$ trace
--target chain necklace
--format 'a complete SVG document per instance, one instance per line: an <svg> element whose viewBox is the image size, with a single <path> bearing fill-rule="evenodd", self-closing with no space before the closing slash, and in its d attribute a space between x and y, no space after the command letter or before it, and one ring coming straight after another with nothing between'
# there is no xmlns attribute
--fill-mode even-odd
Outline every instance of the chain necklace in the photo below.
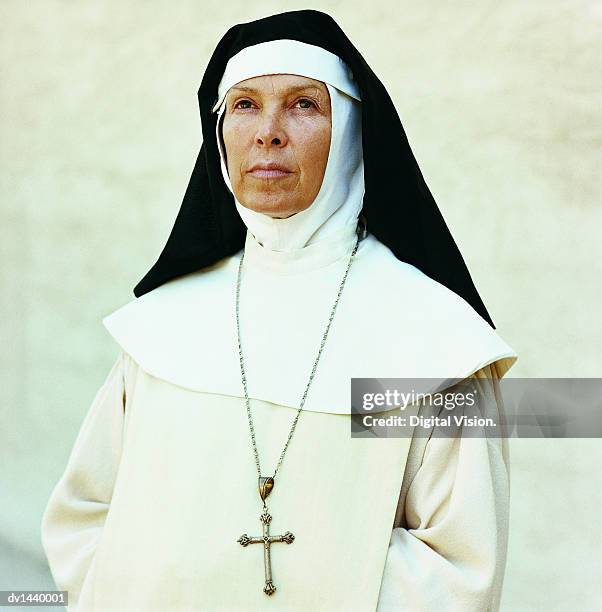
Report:
<svg viewBox="0 0 602 612"><path fill-rule="evenodd" d="M272 580L270 550L271 544L277 542L284 542L290 545L294 540L294 536L289 530L283 535L270 535L269 528L272 518L268 511L266 499L273 489L275 484L275 478L295 429L306 399L309 388L314 377L339 300L344 287L351 264L359 246L360 238L359 234L351 255L337 294L323 338L298 410L275 470L273 476L269 477L262 476L249 400L240 335L239 307L240 299L241 269L244 257L244 250L239 263L236 290L236 318L240 367L248 419L258 476L259 494L263 504L263 511L260 517L262 525L262 536L249 536L245 533L237 541L244 547L250 544L259 543L264 544L264 561L265 583L263 590L266 595L272 595L276 590Z"/></svg>

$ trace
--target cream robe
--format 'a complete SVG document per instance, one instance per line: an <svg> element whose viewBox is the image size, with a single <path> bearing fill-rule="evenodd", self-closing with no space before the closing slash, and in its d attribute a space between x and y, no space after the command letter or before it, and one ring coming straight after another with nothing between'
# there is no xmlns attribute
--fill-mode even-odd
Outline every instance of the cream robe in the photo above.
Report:
<svg viewBox="0 0 602 612"><path fill-rule="evenodd" d="M278 590L270 599L262 592L264 573L261 545L240 546L236 541L242 533L261 534L255 469L243 399L190 391L149 375L123 350L86 416L63 475L54 490L43 517L42 540L57 588L69 590L69 610L177 611L208 610L440 611L497 611L505 566L509 485L507 448L501 440L431 438L424 449L408 439L351 439L347 415L307 412L301 417L270 499L271 534L293 531L294 543L272 545L273 578ZM275 465L296 410L252 399L251 403L262 465ZM475 372L494 393L498 392L498 362Z"/></svg>
<svg viewBox="0 0 602 612"><path fill-rule="evenodd" d="M270 598L263 593L264 571L261 545L240 546L237 541L241 534L260 535L261 504L240 379L234 312L234 289L241 252L206 269L171 281L120 308L103 321L123 351L87 414L65 470L50 499L42 521L42 539L57 586L70 591L71 609L84 611L223 610L462 611L497 610L505 564L508 503L508 456L500 440L432 438L424 449L419 440L350 438L350 377L462 379L471 376L488 376L483 384L496 399L498 382L516 359L516 354L462 298L397 258L370 234L358 248L315 378L268 503L272 517L271 534L294 532L294 543L272 545L273 578L278 591ZM263 474L272 474L291 426L323 330L356 237L352 223L327 239L291 253L267 251L246 234L241 313L245 364Z"/></svg>

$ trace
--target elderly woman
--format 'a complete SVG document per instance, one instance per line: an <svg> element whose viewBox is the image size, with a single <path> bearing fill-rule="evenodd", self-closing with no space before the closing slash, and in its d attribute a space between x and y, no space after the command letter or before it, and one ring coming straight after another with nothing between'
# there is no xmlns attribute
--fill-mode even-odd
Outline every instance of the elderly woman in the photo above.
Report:
<svg viewBox="0 0 602 612"><path fill-rule="evenodd" d="M365 377L478 381L497 398L499 380L516 360L515 352L500 339L421 174L386 90L335 22L324 13L308 10L280 14L232 28L219 42L198 91L204 140L173 231L158 261L135 289L136 298L103 320L120 347L118 359L85 418L63 476L55 488L43 518L43 542L57 587L69 590L70 608L81 610L412 610L481 611L498 609L506 555L509 486L506 442L482 437L399 437L371 440L351 436L350 378Z"/></svg>

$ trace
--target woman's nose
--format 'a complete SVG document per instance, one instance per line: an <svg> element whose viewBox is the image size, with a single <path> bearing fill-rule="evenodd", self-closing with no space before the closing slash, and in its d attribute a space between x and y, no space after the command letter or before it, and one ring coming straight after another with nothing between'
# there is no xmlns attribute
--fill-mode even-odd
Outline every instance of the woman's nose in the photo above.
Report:
<svg viewBox="0 0 602 612"><path fill-rule="evenodd" d="M283 147L287 142L287 136L281 124L279 117L274 114L265 114L261 116L255 137L255 144L262 147L269 147L274 146Z"/></svg>

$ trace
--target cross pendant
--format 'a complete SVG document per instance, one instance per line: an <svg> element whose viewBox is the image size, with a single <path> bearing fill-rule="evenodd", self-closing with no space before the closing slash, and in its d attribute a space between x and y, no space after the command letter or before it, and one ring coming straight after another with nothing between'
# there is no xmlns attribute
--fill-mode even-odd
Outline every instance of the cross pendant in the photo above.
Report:
<svg viewBox="0 0 602 612"><path fill-rule="evenodd" d="M263 533L262 537L250 537L245 533L237 540L241 545L246 547L248 544L263 543L264 547L264 557L265 585L263 590L266 595L271 595L276 591L276 587L273 585L271 571L270 547L273 542L284 542L288 544L292 543L294 539L294 535L288 530L284 535L271 536L269 532L269 526L272 518L265 506L260 519L263 525Z"/></svg>

